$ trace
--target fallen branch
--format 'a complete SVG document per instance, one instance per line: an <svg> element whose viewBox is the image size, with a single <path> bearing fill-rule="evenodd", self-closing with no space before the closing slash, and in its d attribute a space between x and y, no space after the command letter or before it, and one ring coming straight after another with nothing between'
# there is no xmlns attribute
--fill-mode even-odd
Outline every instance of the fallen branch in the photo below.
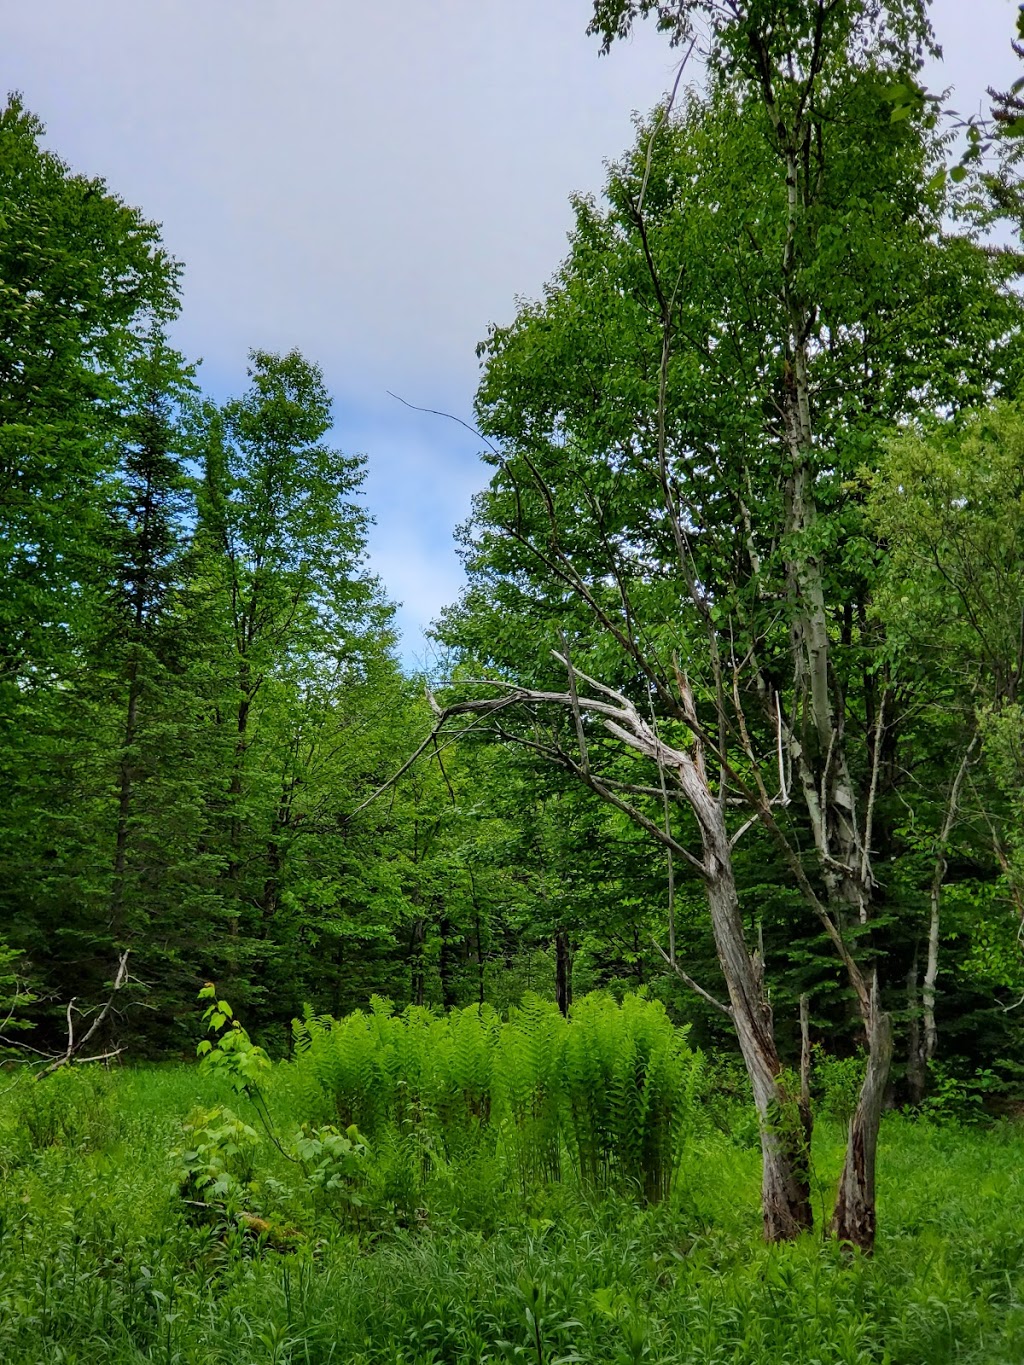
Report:
<svg viewBox="0 0 1024 1365"><path fill-rule="evenodd" d="M51 1060L34 1078L39 1081L61 1068L71 1063L96 1033L110 1012L116 997L128 979L127 964L130 950L126 949L120 957L110 994L87 1030L79 1039L75 1040L73 1019L76 996L69 1001L66 1012L68 1037L64 1052ZM99 1054L78 1059L84 1062L107 1060L120 1054L122 1047Z"/></svg>

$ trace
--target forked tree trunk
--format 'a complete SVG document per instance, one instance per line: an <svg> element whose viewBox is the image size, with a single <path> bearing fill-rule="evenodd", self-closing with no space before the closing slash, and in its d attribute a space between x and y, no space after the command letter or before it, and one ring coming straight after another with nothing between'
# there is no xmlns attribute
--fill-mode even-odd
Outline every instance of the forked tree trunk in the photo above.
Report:
<svg viewBox="0 0 1024 1365"><path fill-rule="evenodd" d="M843 697L834 677L821 562L813 552L806 552L800 542L815 529L817 514L806 355L802 341L794 343L785 426L794 469L786 485L786 523L796 549L787 568L792 606L791 641L796 695L806 698L802 725L790 729L789 748L797 770L825 886L831 922L864 1025L867 1048L866 1072L853 1119L832 1222L833 1234L870 1255L875 1240L875 1161L882 1109L892 1058L892 1020L881 1010L877 968L872 973L870 990L860 965L842 944L843 926L853 920L862 928L870 922L874 881L871 869L872 822L884 711L880 705L863 831L858 822L856 793L847 756Z"/></svg>
<svg viewBox="0 0 1024 1365"><path fill-rule="evenodd" d="M851 1245L869 1255L873 1251L876 1230L875 1177L877 1142L893 1048L891 1017L881 1009L876 976L871 995L871 1007L867 1024L868 1059L865 1078L849 1130L845 1160L838 1187L831 1231L841 1242Z"/></svg>

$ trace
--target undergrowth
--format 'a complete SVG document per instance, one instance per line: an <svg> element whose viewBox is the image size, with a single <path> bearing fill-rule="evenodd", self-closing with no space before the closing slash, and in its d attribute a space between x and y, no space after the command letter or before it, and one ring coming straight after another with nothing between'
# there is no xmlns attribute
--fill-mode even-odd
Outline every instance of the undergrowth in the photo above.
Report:
<svg viewBox="0 0 1024 1365"><path fill-rule="evenodd" d="M687 1124L670 1183L651 1194L637 1176L640 1149L587 1147L635 1099L615 1090L629 1074L604 1005L596 1003L588 1056L570 1056L572 1026L529 1008L507 1028L486 1014L454 1016L445 1034L423 1015L396 1016L382 1005L353 1026L343 1055L380 1059L383 1039L406 1051L410 1071L390 1070L375 1090L346 1091L339 1068L328 1086L307 1058L332 1027L307 1021L311 1041L297 1064L277 1065L263 1075L262 1110L215 1068L180 1067L71 1072L50 1090L11 1073L0 1096L0 1359L7 1365L249 1364L434 1365L479 1362L711 1365L922 1365L1007 1365L1024 1357L1024 1224L1019 1216L1024 1170L1021 1129L889 1116L883 1125L879 1164L880 1234L875 1258L848 1257L817 1236L772 1249L759 1241L758 1156L739 1119L732 1134L722 1084L683 1078ZM842 1157L843 1127L827 1116L817 1126L814 1161L823 1208ZM637 1048L651 1074L659 1024ZM345 1108L361 1094L372 1097L377 1110Z"/></svg>
<svg viewBox="0 0 1024 1365"><path fill-rule="evenodd" d="M415 1137L426 1160L445 1163L481 1155L515 1175L522 1191L571 1176L592 1191L615 1190L653 1202L667 1197L694 1124L702 1058L686 1046L685 1031L673 1026L660 1002L633 995L620 1002L596 993L578 1001L567 1021L551 1003L531 995L504 1021L488 1006L475 1006L443 1015L413 1006L396 1015L389 1001L375 997L371 1013L357 1012L340 1020L307 1016L295 1025L295 1060L278 1070L280 1083L290 1088L291 1108L311 1120L354 1124L371 1142L400 1133Z"/></svg>

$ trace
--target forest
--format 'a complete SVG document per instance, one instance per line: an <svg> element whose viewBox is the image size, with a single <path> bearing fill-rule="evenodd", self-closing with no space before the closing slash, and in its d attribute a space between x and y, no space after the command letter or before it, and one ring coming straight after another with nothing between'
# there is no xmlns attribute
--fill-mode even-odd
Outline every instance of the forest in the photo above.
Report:
<svg viewBox="0 0 1024 1365"><path fill-rule="evenodd" d="M644 23L661 29L675 80L593 196L576 196L567 256L479 345L480 491L458 536L467 586L433 625L437 667L419 674L402 665L389 589L368 568L365 456L337 450L330 377L310 356L252 348L233 399L210 398L199 365L174 347L182 276L154 221L46 147L43 121L18 94L0 112L0 1240L0 1359L16 1362L690 1362L1013 1362L1024 1352L1024 1087L1024 77L967 118L921 81L935 42L924 0L594 0L582 17L598 60Z"/></svg>

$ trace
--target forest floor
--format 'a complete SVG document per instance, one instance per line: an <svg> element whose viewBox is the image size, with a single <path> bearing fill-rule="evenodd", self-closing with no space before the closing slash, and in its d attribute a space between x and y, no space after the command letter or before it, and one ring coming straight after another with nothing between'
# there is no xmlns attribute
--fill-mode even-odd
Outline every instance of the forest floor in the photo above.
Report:
<svg viewBox="0 0 1024 1365"><path fill-rule="evenodd" d="M262 1222L245 1218L237 1207L212 1218L183 1199L179 1169L191 1156L181 1122L196 1105L230 1104L243 1124L259 1129L251 1106L190 1066L58 1074L38 1085L9 1074L0 1101L0 1356L5 1365L121 1365L128 1362L321 1365L424 1365L486 1361L767 1365L936 1365L948 1361L1017 1365L1024 1357L1024 1129L1012 1122L968 1126L886 1118L880 1153L880 1234L874 1259L850 1258L819 1236L771 1249L759 1240L758 1159L747 1124L703 1123L689 1141L669 1200L644 1208L615 1195L588 1196L570 1181L525 1193L489 1160L430 1158L431 1180L414 1194L425 1206L404 1207L399 1162L338 1209L297 1194L267 1138L260 1143ZM819 1123L814 1156L822 1208L841 1155L841 1130ZM270 1104L283 1122L285 1097L270 1088Z"/></svg>

